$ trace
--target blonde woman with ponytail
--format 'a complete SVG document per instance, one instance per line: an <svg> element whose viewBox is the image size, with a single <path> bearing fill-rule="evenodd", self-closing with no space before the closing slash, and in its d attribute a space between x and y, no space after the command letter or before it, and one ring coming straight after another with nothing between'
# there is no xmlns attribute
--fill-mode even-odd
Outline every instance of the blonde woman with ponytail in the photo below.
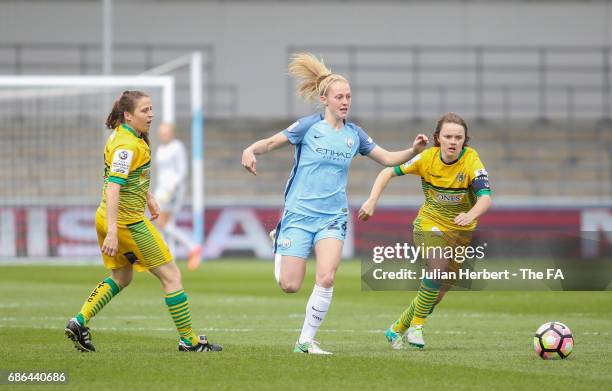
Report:
<svg viewBox="0 0 612 391"><path fill-rule="evenodd" d="M112 130L105 145L104 156L105 167L102 199L96 213L95 222L98 239L105 268L111 269L111 276L98 283L77 314L70 319L65 329L66 336L72 340L76 349L85 352L95 352L88 325L91 319L132 281L134 271L149 271L159 279L165 294L165 302L179 334L178 350L185 352L221 351L221 346L209 343L205 336L196 334L192 328L189 304L182 285L181 275L166 244L157 230L145 215L145 208L149 208L152 221L159 216L159 206L149 191L151 158L148 135L153 118L152 98L140 91L125 91L114 104L106 122L107 128Z"/></svg>
<svg viewBox="0 0 612 391"><path fill-rule="evenodd" d="M336 272L340 263L343 244L346 235L348 210L346 188L348 172L352 159L359 153L385 166L390 167L406 162L423 150L429 140L421 133L415 139L411 148L400 151L390 152L377 145L367 133L355 124L347 121L352 99L349 83L346 78L329 70L320 59L309 53L301 53L293 56L289 65L289 73L298 80L297 93L307 102L318 102L324 111L301 118L284 130L268 138L257 141L242 151L242 166L256 176L256 156L261 155L290 144L295 148L294 165L285 189L285 205L283 215L275 231L274 245L275 259L275 276L282 290L287 293L294 293L300 289L306 270L305 261L314 247L316 262L316 282L306 307L306 312L302 330L293 350L297 353L332 354L321 348L314 338L328 311L332 298Z"/></svg>

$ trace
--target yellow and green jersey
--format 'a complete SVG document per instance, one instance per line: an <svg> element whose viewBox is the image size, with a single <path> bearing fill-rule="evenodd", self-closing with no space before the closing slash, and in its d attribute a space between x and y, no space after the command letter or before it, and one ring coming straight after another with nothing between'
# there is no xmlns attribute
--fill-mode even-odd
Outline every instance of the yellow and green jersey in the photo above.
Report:
<svg viewBox="0 0 612 391"><path fill-rule="evenodd" d="M440 147L434 147L426 150L404 164L394 167L395 173L399 176L406 174L413 174L421 177L423 191L425 196L425 202L421 207L415 222L424 219L434 222L443 230L454 231L473 231L477 224L476 220L467 226L461 227L454 223L454 219L458 214L469 211L474 205L478 197L491 192L487 172L476 151L470 147L464 147L456 161L451 163L446 163L442 160Z"/></svg>
<svg viewBox="0 0 612 391"><path fill-rule="evenodd" d="M118 209L117 224L121 226L138 222L143 220L150 183L150 149L146 142L135 131L125 124L120 124L110 135L106 143L104 153L105 171L102 198L97 213L106 218L106 189L109 182L121 184Z"/></svg>

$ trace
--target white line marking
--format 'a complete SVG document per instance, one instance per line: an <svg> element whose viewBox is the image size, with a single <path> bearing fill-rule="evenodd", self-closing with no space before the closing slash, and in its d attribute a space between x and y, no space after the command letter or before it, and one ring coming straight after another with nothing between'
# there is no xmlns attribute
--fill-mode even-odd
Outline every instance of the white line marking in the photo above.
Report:
<svg viewBox="0 0 612 391"><path fill-rule="evenodd" d="M260 329L250 328L199 328L195 331L206 331L217 332L240 333L265 332L283 332L292 333L299 332L302 330L297 328L291 329L268 329L264 328ZM430 330L428 334L455 335L480 334L505 335L511 334L518 335L531 335L531 332L513 331L515 332L501 331L484 331L480 333L476 333L472 330L469 332L461 330ZM177 331L173 328L129 327L96 327L91 330L95 331ZM321 329L320 332L327 333L357 334L361 333L370 334L384 334L385 330L383 329L357 330L353 329ZM0 328L20 328L57 330L65 328L63 326L39 325L29 326L0 324ZM574 333L574 335L589 335L598 336L600 335L607 336L611 334L608 332L588 331L580 333Z"/></svg>

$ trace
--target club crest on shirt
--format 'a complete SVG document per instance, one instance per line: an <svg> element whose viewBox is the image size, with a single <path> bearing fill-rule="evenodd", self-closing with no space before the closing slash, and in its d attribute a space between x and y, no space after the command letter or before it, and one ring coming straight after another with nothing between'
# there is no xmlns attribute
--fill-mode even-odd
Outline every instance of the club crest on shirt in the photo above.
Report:
<svg viewBox="0 0 612 391"><path fill-rule="evenodd" d="M281 246L286 249L287 247L288 249L291 245L291 240L288 238L283 238L281 242Z"/></svg>
<svg viewBox="0 0 612 391"><path fill-rule="evenodd" d="M464 182L465 178L465 174L464 172L460 172L456 177L456 181L460 183Z"/></svg>
<svg viewBox="0 0 612 391"><path fill-rule="evenodd" d="M346 141L348 148L352 148L353 144L354 146L354 140L350 137L346 139Z"/></svg>

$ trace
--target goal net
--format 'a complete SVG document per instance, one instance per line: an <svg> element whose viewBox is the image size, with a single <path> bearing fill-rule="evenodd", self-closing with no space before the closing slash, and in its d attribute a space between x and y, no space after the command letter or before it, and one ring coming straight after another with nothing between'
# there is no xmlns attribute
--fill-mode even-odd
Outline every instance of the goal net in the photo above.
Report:
<svg viewBox="0 0 612 391"><path fill-rule="evenodd" d="M94 217L89 213L100 201L103 177L103 148L110 131L105 128L105 122L114 102L124 90L143 90L152 98L155 116L154 125L164 122L175 123L174 77L170 76L0 76L0 184L0 258L96 255L98 251L89 225ZM155 135L152 131L153 143Z"/></svg>

